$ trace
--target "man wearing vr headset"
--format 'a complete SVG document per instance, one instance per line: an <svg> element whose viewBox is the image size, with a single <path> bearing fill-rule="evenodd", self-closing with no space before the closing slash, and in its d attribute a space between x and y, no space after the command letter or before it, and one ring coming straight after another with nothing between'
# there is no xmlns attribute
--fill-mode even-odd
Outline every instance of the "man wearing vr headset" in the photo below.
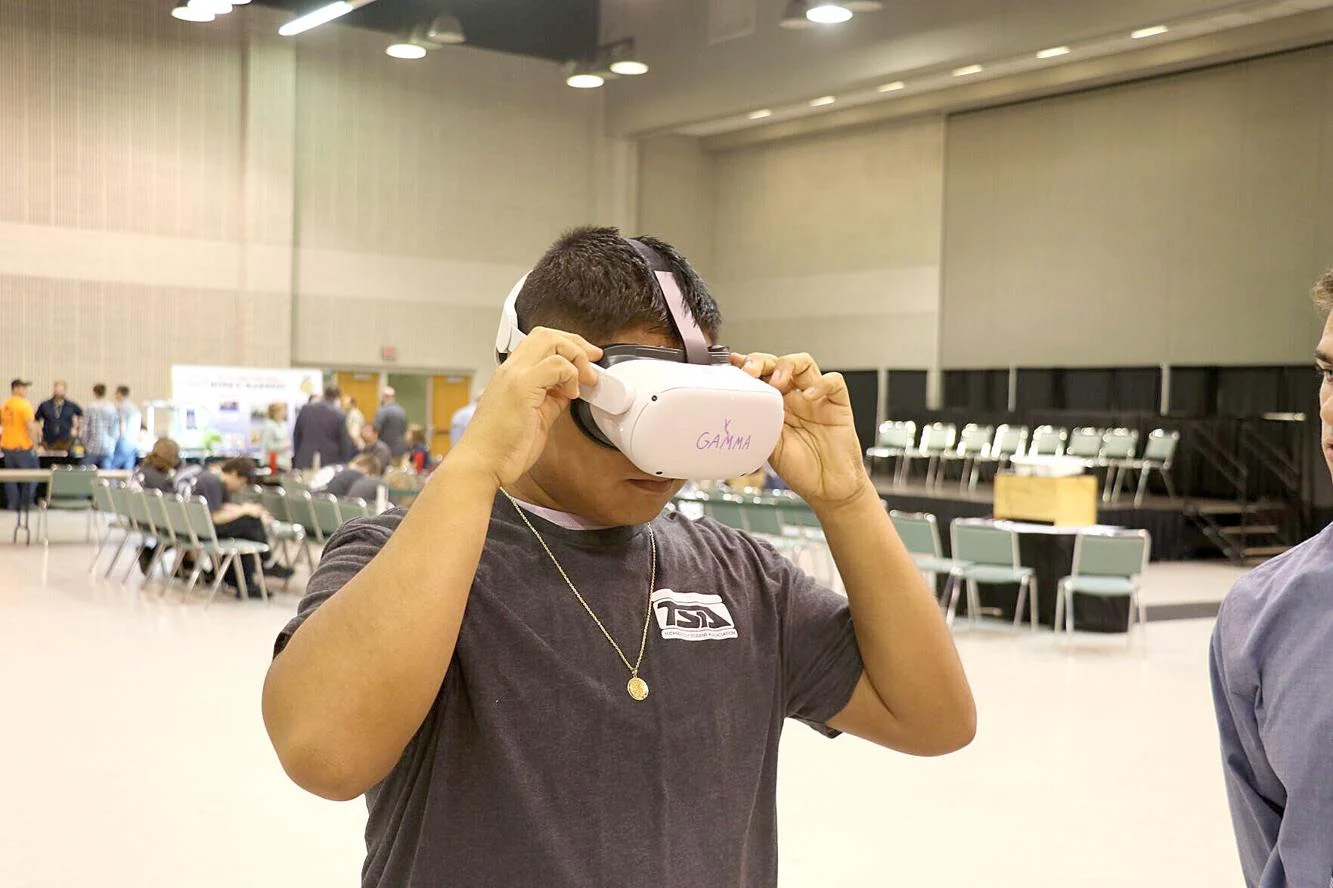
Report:
<svg viewBox="0 0 1333 888"><path fill-rule="evenodd" d="M503 359L464 435L410 509L350 523L331 539L297 615L280 635L264 691L264 720L285 770L305 789L332 800L367 795L369 811L363 885L660 886L679 888L776 885L776 761L784 718L794 717L833 737L841 730L913 755L944 755L969 743L976 727L972 696L938 606L895 533L864 469L845 383L806 356L730 355L715 345L721 316L702 281L670 245L650 239L625 240L614 229L581 229L558 241L511 295L496 343ZM764 459L817 512L847 589L847 598L817 586L767 545L713 522L661 514L687 477L759 466Z"/></svg>

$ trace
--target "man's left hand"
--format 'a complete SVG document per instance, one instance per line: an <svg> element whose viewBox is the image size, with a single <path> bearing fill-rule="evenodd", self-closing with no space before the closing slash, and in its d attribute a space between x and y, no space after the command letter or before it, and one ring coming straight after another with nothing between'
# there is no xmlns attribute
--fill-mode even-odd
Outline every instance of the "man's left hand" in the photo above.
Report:
<svg viewBox="0 0 1333 888"><path fill-rule="evenodd" d="M782 393L784 401L784 425L780 439L770 459L772 467L792 489L813 507L837 506L874 489L864 466L845 380L839 373L822 373L810 354L797 354L780 357L762 353L731 356L732 363L756 378L766 381Z"/></svg>

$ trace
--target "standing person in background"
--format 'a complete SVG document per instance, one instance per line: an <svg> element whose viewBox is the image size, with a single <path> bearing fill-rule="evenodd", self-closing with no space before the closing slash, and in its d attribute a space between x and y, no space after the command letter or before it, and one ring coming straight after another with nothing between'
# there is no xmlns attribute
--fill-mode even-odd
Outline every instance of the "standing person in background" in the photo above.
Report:
<svg viewBox="0 0 1333 888"><path fill-rule="evenodd" d="M475 414L480 394L466 405L460 408L453 413L451 418L450 435L451 448L459 443L465 430Z"/></svg>
<svg viewBox="0 0 1333 888"><path fill-rule="evenodd" d="M412 424L408 427L406 440L408 445L407 458L407 465L418 473L426 472L431 462L431 454L428 446L425 428L419 424Z"/></svg>
<svg viewBox="0 0 1333 888"><path fill-rule="evenodd" d="M110 464L111 469L133 469L138 459L138 439L141 428L142 418L139 408L129 399L130 389L124 385L116 387L114 403L120 418L120 434L115 446Z"/></svg>
<svg viewBox="0 0 1333 888"><path fill-rule="evenodd" d="M382 404L374 418L374 429L383 443L387 446L394 460L406 452L407 446L405 438L409 419L404 409L396 400L396 390L386 385L382 394Z"/></svg>
<svg viewBox="0 0 1333 888"><path fill-rule="evenodd" d="M83 410L77 403L66 399L67 386L63 380L58 380L53 384L52 397L40 403L36 411L36 420L42 424L41 445L48 450L69 452L80 435Z"/></svg>
<svg viewBox="0 0 1333 888"><path fill-rule="evenodd" d="M1333 884L1333 528L1332 524L1311 539L1266 563L1238 581L1221 606L1211 642L1210 675L1223 755L1224 775L1246 884L1252 888L1321 888ZM1333 473L1333 316L1329 316L1314 356L1322 382L1319 392L1322 451ZM1325 313L1333 308L1333 268L1315 285L1314 301Z"/></svg>
<svg viewBox="0 0 1333 888"><path fill-rule="evenodd" d="M341 408L346 416L346 423L349 437L353 442L360 441L361 428L365 425L365 418L363 413L359 408L354 397L344 394L341 400Z"/></svg>
<svg viewBox="0 0 1333 888"><path fill-rule="evenodd" d="M106 386L102 383L98 383L93 386L93 399L87 408L82 437L85 452L83 464L101 469L109 469L118 441L121 436L121 420L119 412L113 403L106 398Z"/></svg>
<svg viewBox="0 0 1333 888"><path fill-rule="evenodd" d="M36 469L39 465L34 445L38 432L34 409L26 396L30 381L16 378L11 381L11 396L0 407L0 452L3 456L3 467L11 469ZM17 511L20 507L20 496L25 507L30 506L36 485L32 483L19 484L8 481L4 486L8 506Z"/></svg>
<svg viewBox="0 0 1333 888"><path fill-rule="evenodd" d="M323 400L309 403L298 414L292 436L294 450L293 467L302 471L316 466L316 457L322 466L344 463L356 453L357 449L348 435L345 417L338 407L341 391L335 384L325 387Z"/></svg>
<svg viewBox="0 0 1333 888"><path fill-rule="evenodd" d="M292 466L292 443L287 426L288 408L285 402L272 402L267 409L267 414L260 435L259 448L263 464L279 471L289 471Z"/></svg>

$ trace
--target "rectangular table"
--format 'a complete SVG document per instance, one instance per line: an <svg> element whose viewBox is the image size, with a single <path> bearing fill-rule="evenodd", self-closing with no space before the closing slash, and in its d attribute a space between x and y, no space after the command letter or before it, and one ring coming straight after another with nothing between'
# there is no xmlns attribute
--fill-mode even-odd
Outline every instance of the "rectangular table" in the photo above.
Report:
<svg viewBox="0 0 1333 888"><path fill-rule="evenodd" d="M50 468L28 469L10 469L0 468L0 483L49 483L54 470ZM24 530L26 544L30 544L29 507L25 505L27 497L20 495L18 504L12 504L16 511L16 523L11 542L16 543L19 530ZM97 476L102 479L123 481L128 479L131 473L127 470L97 470Z"/></svg>

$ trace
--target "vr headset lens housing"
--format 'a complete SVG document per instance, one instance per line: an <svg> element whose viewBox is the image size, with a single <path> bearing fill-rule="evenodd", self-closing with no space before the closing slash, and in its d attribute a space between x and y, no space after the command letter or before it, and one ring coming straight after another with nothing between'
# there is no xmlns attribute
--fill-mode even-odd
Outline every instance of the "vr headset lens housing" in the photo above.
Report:
<svg viewBox="0 0 1333 888"><path fill-rule="evenodd" d="M750 473L765 462L777 444L783 421L783 397L771 386L730 365L730 351L723 346L709 346L686 304L676 280L661 256L638 241L629 242L648 261L684 349L617 344L605 347L603 357L595 367L599 380L596 386L584 388L571 410L582 431L603 445L621 450L640 471L656 477L686 480L725 479ZM501 361L525 338L517 323L516 302L527 276L510 291L495 344Z"/></svg>

